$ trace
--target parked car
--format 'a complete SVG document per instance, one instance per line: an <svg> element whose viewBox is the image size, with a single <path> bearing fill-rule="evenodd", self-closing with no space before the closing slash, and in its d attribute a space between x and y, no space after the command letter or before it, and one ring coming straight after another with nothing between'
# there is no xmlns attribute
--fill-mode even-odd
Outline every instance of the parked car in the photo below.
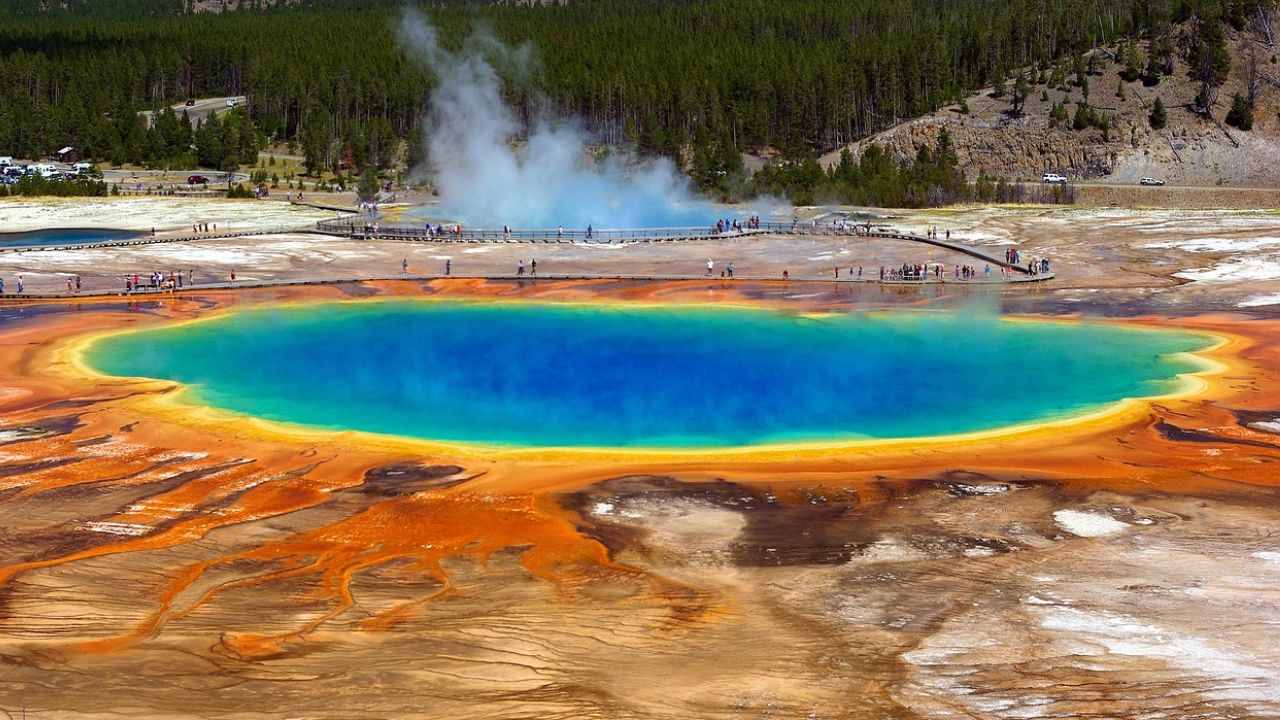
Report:
<svg viewBox="0 0 1280 720"><path fill-rule="evenodd" d="M1042 183L1064 184L1068 182L1068 178L1062 175L1054 173L1045 173L1042 177Z"/></svg>
<svg viewBox="0 0 1280 720"><path fill-rule="evenodd" d="M199 175L193 175L188 177L187 182L190 185L201 185L206 184L210 181L206 177Z"/></svg>
<svg viewBox="0 0 1280 720"><path fill-rule="evenodd" d="M1145 186L1161 186L1165 185L1165 181L1155 178L1149 177L1145 177L1140 179L1139 184Z"/></svg>

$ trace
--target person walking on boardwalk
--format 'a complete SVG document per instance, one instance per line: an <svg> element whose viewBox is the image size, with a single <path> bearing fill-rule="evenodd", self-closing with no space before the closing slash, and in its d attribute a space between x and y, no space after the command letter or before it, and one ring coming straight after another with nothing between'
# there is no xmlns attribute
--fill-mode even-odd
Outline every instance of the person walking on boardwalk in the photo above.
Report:
<svg viewBox="0 0 1280 720"><path fill-rule="evenodd" d="M713 274L714 268L714 263L712 259L708 259L706 266L706 276L710 278Z"/></svg>
<svg viewBox="0 0 1280 720"><path fill-rule="evenodd" d="M532 259L530 266L532 276L536 276L537 270L537 264L536 259Z"/></svg>
<svg viewBox="0 0 1280 720"><path fill-rule="evenodd" d="M232 268L230 272L230 279L233 283L234 282L236 281L236 272L234 268Z"/></svg>
<svg viewBox="0 0 1280 720"><path fill-rule="evenodd" d="M407 257L402 260L402 274L408 274L408 268Z"/></svg>
<svg viewBox="0 0 1280 720"><path fill-rule="evenodd" d="M733 262L729 262L727 268L728 278L732 279L734 276L734 271Z"/></svg>
<svg viewBox="0 0 1280 720"><path fill-rule="evenodd" d="M19 275L17 279L17 294L23 294L25 289L23 276Z"/></svg>
<svg viewBox="0 0 1280 720"><path fill-rule="evenodd" d="M82 286L82 280L81 276L77 275L74 278L75 292L80 294Z"/></svg>
<svg viewBox="0 0 1280 720"><path fill-rule="evenodd" d="M586 239L592 239L593 233L593 227L589 224L586 230Z"/></svg>
<svg viewBox="0 0 1280 720"><path fill-rule="evenodd" d="M447 276L451 274L451 259L446 259L445 264L445 275Z"/></svg>

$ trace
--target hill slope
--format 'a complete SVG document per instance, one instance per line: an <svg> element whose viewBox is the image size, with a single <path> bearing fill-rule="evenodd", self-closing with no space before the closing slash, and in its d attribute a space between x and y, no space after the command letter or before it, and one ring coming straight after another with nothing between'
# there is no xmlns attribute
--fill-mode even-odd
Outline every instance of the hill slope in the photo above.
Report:
<svg viewBox="0 0 1280 720"><path fill-rule="evenodd" d="M1173 71L1152 88L1139 79L1125 81L1118 56L1124 48L1114 46L1093 50L1096 72L1088 74L1088 104L1107 120L1110 128L1071 128L1076 105L1085 99L1084 88L1067 79L1062 85L1032 83L1021 113L1014 113L1012 92L996 97L989 86L958 104L904 123L847 146L857 155L871 144L879 145L901 160L914 156L921 144L933 145L942 127L949 129L962 167L970 177L986 174L1032 181L1045 172L1060 172L1074 179L1133 183L1143 177L1157 177L1172 183L1280 187L1280 115L1280 69L1270 38L1279 35L1273 19L1265 24L1256 19L1240 30L1226 30L1231 69L1207 117L1193 108L1200 83L1191 77L1185 28L1176 34L1180 47L1173 63ZM1254 126L1248 132L1224 124L1234 93L1247 95L1251 77L1255 78ZM1153 130L1150 115L1157 97L1167 109L1167 127ZM1051 114L1056 104L1065 107L1065 120L1054 123ZM840 149L820 158L826 167L838 162ZM1142 54L1151 50L1148 42L1135 44Z"/></svg>

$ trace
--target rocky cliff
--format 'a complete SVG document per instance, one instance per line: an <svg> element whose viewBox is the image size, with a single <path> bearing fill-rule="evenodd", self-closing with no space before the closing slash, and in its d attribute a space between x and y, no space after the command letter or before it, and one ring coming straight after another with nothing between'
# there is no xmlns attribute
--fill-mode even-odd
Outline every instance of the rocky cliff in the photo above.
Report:
<svg viewBox="0 0 1280 720"><path fill-rule="evenodd" d="M1036 180L1045 172L1059 172L1073 179L1106 182L1134 182L1143 177L1157 177L1171 183L1269 187L1280 186L1280 89L1280 69L1266 33L1255 27L1230 33L1232 69L1207 117L1192 108L1198 87L1181 56L1175 62L1174 71L1151 88L1139 80L1125 81L1115 47L1094 50L1096 68L1085 88L1069 79L1055 84L1034 82L1040 75L1031 71L1032 83L1021 112L1014 113L1011 92L997 96L990 88L925 117L905 122L848 147L857 155L871 143L879 144L900 159L913 156L922 144L933 145L944 126L952 136L962 166L972 178L984 173L1012 179ZM1229 127L1223 123L1235 92L1246 94L1252 77L1255 90L1254 125L1250 132ZM1073 111L1084 100L1109 126L1072 129ZM1153 130L1149 115L1157 97L1167 109L1167 127ZM839 162L840 149L821 157L825 165ZM1057 121L1051 115L1055 106L1061 107Z"/></svg>

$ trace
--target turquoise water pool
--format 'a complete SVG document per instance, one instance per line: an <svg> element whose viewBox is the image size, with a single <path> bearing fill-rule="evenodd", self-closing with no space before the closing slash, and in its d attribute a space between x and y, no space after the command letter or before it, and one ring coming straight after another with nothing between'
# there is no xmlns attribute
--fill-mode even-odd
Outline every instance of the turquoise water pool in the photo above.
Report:
<svg viewBox="0 0 1280 720"><path fill-rule="evenodd" d="M125 241L143 237L146 233L124 230L81 228L54 228L42 230L8 233L0 233L0 247L28 247L74 245L88 245L102 243Z"/></svg>
<svg viewBox="0 0 1280 720"><path fill-rule="evenodd" d="M90 348L88 363L105 374L166 379L188 384L194 402L278 421L447 441L525 446L660 447L737 446L786 441L919 437L981 430L1078 413L1127 398L1162 394L1176 388L1177 375L1198 369L1195 359L1180 354L1213 344L1206 336L1084 323L1017 322L954 312L902 312L803 316L767 310L706 306L653 307L395 300L246 309L210 320L107 337Z"/></svg>

